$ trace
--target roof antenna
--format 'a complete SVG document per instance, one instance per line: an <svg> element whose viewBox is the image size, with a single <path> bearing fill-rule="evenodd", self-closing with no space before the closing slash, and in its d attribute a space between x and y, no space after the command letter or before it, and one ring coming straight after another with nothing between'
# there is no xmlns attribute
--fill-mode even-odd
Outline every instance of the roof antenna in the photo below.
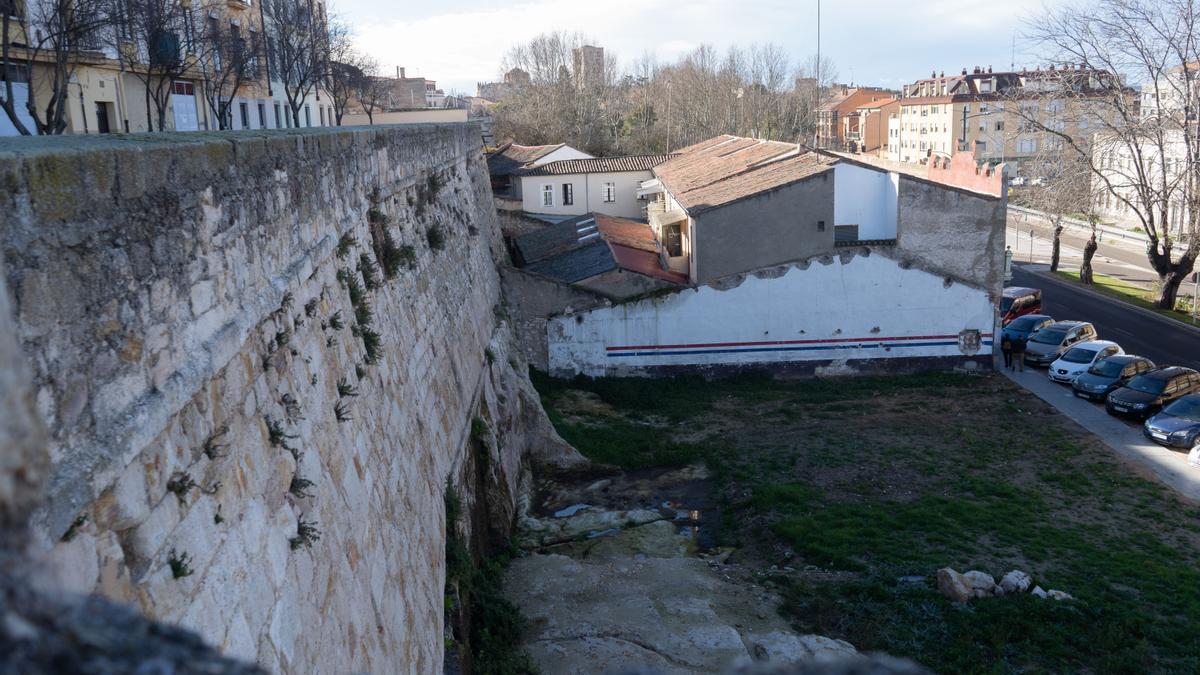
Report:
<svg viewBox="0 0 1200 675"><path fill-rule="evenodd" d="M1010 66L1010 71L1015 72L1015 41L1016 35L1014 29L1012 37L1012 52Z"/></svg>

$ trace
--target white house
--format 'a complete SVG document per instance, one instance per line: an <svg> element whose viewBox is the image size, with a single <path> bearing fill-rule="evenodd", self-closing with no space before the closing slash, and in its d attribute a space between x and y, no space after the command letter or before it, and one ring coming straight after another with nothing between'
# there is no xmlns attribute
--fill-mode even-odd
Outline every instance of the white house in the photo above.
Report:
<svg viewBox="0 0 1200 675"><path fill-rule="evenodd" d="M537 214L574 216L592 212L627 218L643 218L645 202L637 197L641 183L652 178L652 168L670 159L672 155L661 154L600 158L579 159L545 162L517 171L513 180L521 185L517 192L521 197L524 211Z"/></svg>
<svg viewBox="0 0 1200 675"><path fill-rule="evenodd" d="M514 174L523 169L540 166L547 163L566 160L591 158L591 155L564 144L525 146L509 142L501 146L487 155L487 164L494 194L512 199L520 200L521 182L514 180Z"/></svg>

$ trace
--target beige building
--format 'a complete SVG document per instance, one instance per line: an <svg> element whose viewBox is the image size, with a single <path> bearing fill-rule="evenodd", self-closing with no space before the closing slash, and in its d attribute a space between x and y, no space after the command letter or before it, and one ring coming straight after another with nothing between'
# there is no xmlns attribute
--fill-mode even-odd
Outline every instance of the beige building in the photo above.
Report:
<svg viewBox="0 0 1200 675"><path fill-rule="evenodd" d="M1059 69L1053 66L1045 70L1002 72L976 67L969 74L966 69L956 75L937 74L905 86L901 97L899 114L889 132L887 158L907 163L927 163L932 156L949 157L962 149L971 149L978 160L995 164L1004 162L1017 163L1061 146L1061 139L1040 130L1039 124L1057 129L1086 143L1097 129L1093 121L1103 108L1090 105L1087 92L1095 91L1097 96L1105 95L1120 84L1115 77L1102 71L1068 67ZM1069 99L1055 94L1069 87L1075 91ZM1028 123L1029 117L1038 120L1040 124Z"/></svg>
<svg viewBox="0 0 1200 675"><path fill-rule="evenodd" d="M207 36L217 33L230 36L251 51L245 66L251 74L249 81L231 92L224 128L236 130L324 126L334 125L333 105L326 93L318 86L301 102L298 125L293 122L285 91L277 76L277 65L269 48L263 12L249 2L210 0L186 5L177 20L179 31L169 31L168 43L176 46L178 57L194 65L164 87L168 95L164 125L160 130L154 105L146 108L145 46L128 43L119 53L114 44L119 41L111 35L97 34L93 39L96 48L82 52L73 65L65 110L66 133L76 134L214 130L221 127L216 111L209 105L205 82L219 79L203 75L217 72L221 57L208 48ZM8 3L13 26L9 35L15 60L7 69L14 81L14 97L21 120L32 133L37 131L24 106L31 89L40 108L52 80L53 64L44 52L30 72L24 61L30 4L52 0L19 0ZM19 131L6 114L0 113L0 135L17 135ZM324 3L313 3L313 13L325 20Z"/></svg>

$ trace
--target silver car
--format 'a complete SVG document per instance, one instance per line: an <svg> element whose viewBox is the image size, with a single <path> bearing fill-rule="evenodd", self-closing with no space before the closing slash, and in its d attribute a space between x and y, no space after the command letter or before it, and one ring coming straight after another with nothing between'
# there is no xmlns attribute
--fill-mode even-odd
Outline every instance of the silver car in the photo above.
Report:
<svg viewBox="0 0 1200 675"><path fill-rule="evenodd" d="M1027 340L1024 360L1027 365L1043 367L1047 367L1068 349L1078 343L1096 339L1098 335L1093 325L1087 322L1077 321L1058 321L1033 333Z"/></svg>

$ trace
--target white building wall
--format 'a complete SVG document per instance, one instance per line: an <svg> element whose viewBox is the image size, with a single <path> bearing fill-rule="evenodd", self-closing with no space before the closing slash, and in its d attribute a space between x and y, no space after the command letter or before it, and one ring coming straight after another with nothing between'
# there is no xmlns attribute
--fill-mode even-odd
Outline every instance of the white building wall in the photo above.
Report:
<svg viewBox="0 0 1200 675"><path fill-rule="evenodd" d="M834 225L859 225L859 239L865 240L878 239L895 239L897 233L899 176L895 173L869 169L844 162L835 165L834 204Z"/></svg>
<svg viewBox="0 0 1200 675"><path fill-rule="evenodd" d="M895 261L877 254L824 264L814 262L806 269L793 267L777 278L748 277L739 286L724 291L707 285L666 296L551 319L548 323L549 367L554 374L581 373L596 376L632 369L661 366L734 365L813 361L836 366L850 360L925 357L990 356L995 310L985 291L957 283L946 286L943 277L914 268L902 269ZM971 331L978 331L979 345L970 347Z"/></svg>
<svg viewBox="0 0 1200 675"><path fill-rule="evenodd" d="M620 217L639 219L643 218L642 208L645 204L637 199L637 192L640 182L654 177L650 171L621 172L561 175L557 176L526 176L518 179L523 211L531 213L558 215L581 215L592 211ZM606 182L615 182L617 197L615 202L604 202ZM570 206L563 203L563 184L571 184L573 188L573 202ZM545 206L543 202L543 188L546 184L553 187L553 205Z"/></svg>

